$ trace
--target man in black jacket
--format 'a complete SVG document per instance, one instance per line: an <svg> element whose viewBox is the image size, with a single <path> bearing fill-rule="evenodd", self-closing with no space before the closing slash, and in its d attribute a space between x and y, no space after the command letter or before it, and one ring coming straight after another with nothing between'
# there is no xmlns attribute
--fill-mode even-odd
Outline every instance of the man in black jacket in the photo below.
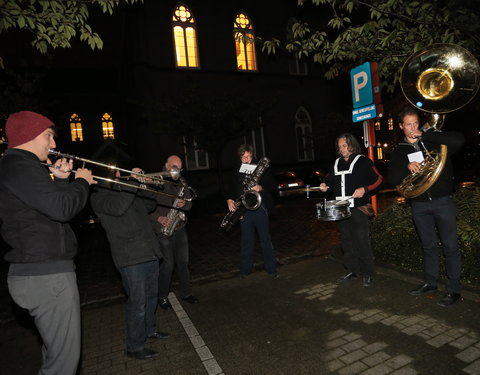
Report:
<svg viewBox="0 0 480 375"><path fill-rule="evenodd" d="M347 273L337 281L341 283L356 279L359 274L363 275L363 287L372 287L374 280L374 259L371 248L370 239L369 219L374 215L371 206L371 196L381 185L383 179L370 159L362 155L362 149L356 138L351 133L344 133L339 136L336 141L337 152L339 156L326 177L326 183L320 184L320 191L325 192L331 187L337 200L350 200L351 217L337 222L342 238L343 260Z"/></svg>
<svg viewBox="0 0 480 375"><path fill-rule="evenodd" d="M127 356L138 359L147 359L158 356L158 352L145 347L146 338L161 339L167 338L171 335L156 330L155 314L157 305L158 293L159 260L161 255L158 243L149 221L148 213L155 208L156 202L146 193L136 187L137 183L130 181L132 186L127 187L115 184L110 188L101 186L97 187L91 197L91 204L92 208L99 218L108 238L112 255L114 262L122 277L122 283L127 295L126 318L127 331L126 348ZM131 172L140 173L141 169L135 168ZM137 178L138 174L131 177Z"/></svg>
<svg viewBox="0 0 480 375"><path fill-rule="evenodd" d="M267 203L271 200L270 193L275 188L273 178L266 172L261 178L257 185L253 186L251 189L260 193L262 200L260 207L255 210L246 210L243 216L240 220L241 234L241 251L240 274L243 279L251 272L253 265L253 259L255 244L255 231L258 232L266 271L274 278L278 278L277 266L277 262L271 239L269 225ZM242 164L231 186L227 202L230 213L236 209L235 204L236 200L241 197L245 190L244 182L247 175L252 172L255 168L253 157L253 146L246 144L239 146L238 155ZM250 164L250 171L247 170Z"/></svg>
<svg viewBox="0 0 480 375"><path fill-rule="evenodd" d="M32 315L43 342L43 364L38 373L72 375L76 373L81 349L80 304L73 259L77 249L76 237L67 222L80 212L87 202L90 184L94 183L91 172L86 169L76 169L75 180L70 183L68 179L72 166L72 161L58 160L55 164L56 168L50 168L54 181L41 162L51 163L48 158L49 150L55 148L53 124L48 118L30 111L22 111L10 115L6 124L6 132L8 139L8 148L0 161L0 220L3 238L12 248L4 257L10 264L8 279L8 287L13 300Z"/></svg>
<svg viewBox="0 0 480 375"><path fill-rule="evenodd" d="M190 210L192 206L190 198L192 198L192 192L188 187L185 179L181 176L176 182L178 184L171 184L169 179L165 182L163 192L179 196L175 198L166 195L158 194L156 199L157 205L155 211L150 214L150 220L155 233L159 242L163 258L160 264L159 277L159 305L162 309L167 310L172 308L168 298L173 270L176 264L181 299L189 303L194 304L199 302L198 298L191 294L191 287L189 267L189 249L188 238L186 228L186 212ZM167 158L165 165L165 171L171 172L175 168L181 171L182 165L182 160L176 155L172 155Z"/></svg>
<svg viewBox="0 0 480 375"><path fill-rule="evenodd" d="M456 208L453 198L454 179L453 168L449 156L459 150L464 142L464 136L457 132L445 132L435 131L431 128L424 132L419 129L419 115L413 108L407 108L399 114L399 125L404 134L404 141L399 143L392 157L388 172L388 180L391 185L399 185L409 174L418 172L421 167L421 161L425 158L426 150L438 150L442 143L448 147L448 156L443 170L435 183L424 193L410 200L414 222L421 240L424 253L425 273L425 282L417 288L410 290L409 294L416 296L434 292L437 290L437 281L439 276L438 247L437 231L443 246L443 250L445 255L447 272L449 280L446 286L446 293L438 303L441 306L448 306L458 301L461 297L461 286L460 282L461 266L461 255L458 248L456 224Z"/></svg>

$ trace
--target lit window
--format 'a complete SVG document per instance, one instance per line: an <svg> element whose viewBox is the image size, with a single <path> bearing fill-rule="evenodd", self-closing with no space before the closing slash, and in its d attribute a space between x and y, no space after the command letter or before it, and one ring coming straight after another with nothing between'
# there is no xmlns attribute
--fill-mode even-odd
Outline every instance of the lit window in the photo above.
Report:
<svg viewBox="0 0 480 375"><path fill-rule="evenodd" d="M381 129L381 125L380 120L376 120L378 121L375 121L375 129L376 131L380 131Z"/></svg>
<svg viewBox="0 0 480 375"><path fill-rule="evenodd" d="M70 118L70 122L71 138L73 142L82 141L83 141L82 119L81 121L81 119L77 114L73 113Z"/></svg>
<svg viewBox="0 0 480 375"><path fill-rule="evenodd" d="M203 150L198 148L195 138L190 136L183 136L184 146L184 150L186 157L185 156L186 167L188 170L201 169L205 169L209 168L209 164L208 153Z"/></svg>
<svg viewBox="0 0 480 375"><path fill-rule="evenodd" d="M234 36L236 49L237 63L237 70L249 70L253 71L257 70L256 61L256 56L254 40L254 31L250 18L244 13L239 13L236 17L234 24Z"/></svg>
<svg viewBox="0 0 480 375"><path fill-rule="evenodd" d="M173 32L175 49L176 63L176 67L184 67L195 68L199 67L198 51L197 44L197 34L195 21L192 13L189 8L182 4L178 4L175 9L172 19Z"/></svg>
<svg viewBox="0 0 480 375"><path fill-rule="evenodd" d="M114 139L114 127L113 120L110 114L106 113L102 116L102 126L103 138L106 139Z"/></svg>
<svg viewBox="0 0 480 375"><path fill-rule="evenodd" d="M388 130L393 130L393 118L389 118L388 121Z"/></svg>
<svg viewBox="0 0 480 375"><path fill-rule="evenodd" d="M297 111L295 118L295 130L297 145L298 160L303 161L314 160L314 151L312 129L310 116L309 115L305 108L301 107Z"/></svg>

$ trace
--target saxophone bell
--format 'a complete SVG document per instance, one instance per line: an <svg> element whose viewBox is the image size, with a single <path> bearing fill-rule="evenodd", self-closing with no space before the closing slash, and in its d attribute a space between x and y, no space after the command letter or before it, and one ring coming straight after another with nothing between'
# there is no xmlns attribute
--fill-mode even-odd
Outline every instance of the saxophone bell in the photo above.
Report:
<svg viewBox="0 0 480 375"><path fill-rule="evenodd" d="M242 203L247 210L255 210L259 208L262 202L262 198L259 192L258 192L254 190L248 190L242 195L241 200Z"/></svg>

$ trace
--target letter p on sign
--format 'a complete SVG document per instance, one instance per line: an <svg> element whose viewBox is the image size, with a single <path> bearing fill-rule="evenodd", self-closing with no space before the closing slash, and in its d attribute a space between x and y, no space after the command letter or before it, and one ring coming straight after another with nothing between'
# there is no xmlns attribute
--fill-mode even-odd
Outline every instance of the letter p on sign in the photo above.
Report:
<svg viewBox="0 0 480 375"><path fill-rule="evenodd" d="M369 105L373 103L373 86L371 72L371 66L369 61L363 64L352 69L350 73L351 79L352 94L353 108L357 108Z"/></svg>
<svg viewBox="0 0 480 375"><path fill-rule="evenodd" d="M367 72L363 71L353 75L353 84L354 92L355 102L359 102L360 100L360 89L364 88L367 84L368 80Z"/></svg>

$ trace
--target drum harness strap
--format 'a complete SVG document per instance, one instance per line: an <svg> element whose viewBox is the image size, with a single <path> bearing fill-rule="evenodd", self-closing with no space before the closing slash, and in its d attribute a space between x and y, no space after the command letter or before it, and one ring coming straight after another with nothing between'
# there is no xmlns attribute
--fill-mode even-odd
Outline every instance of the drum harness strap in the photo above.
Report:
<svg viewBox="0 0 480 375"><path fill-rule="evenodd" d="M359 158L363 156L364 155L358 154L353 160L350 165L349 169L340 171L338 170L338 166L339 160L342 158L337 158L334 165L334 173L336 176L340 175L341 177L341 194L343 194L339 197L336 197L336 199L345 199L346 196L345 191L346 186L345 181L345 175L350 174L352 174L353 170L354 167ZM354 207L353 206L354 203L352 198L352 202L350 203L350 207Z"/></svg>

